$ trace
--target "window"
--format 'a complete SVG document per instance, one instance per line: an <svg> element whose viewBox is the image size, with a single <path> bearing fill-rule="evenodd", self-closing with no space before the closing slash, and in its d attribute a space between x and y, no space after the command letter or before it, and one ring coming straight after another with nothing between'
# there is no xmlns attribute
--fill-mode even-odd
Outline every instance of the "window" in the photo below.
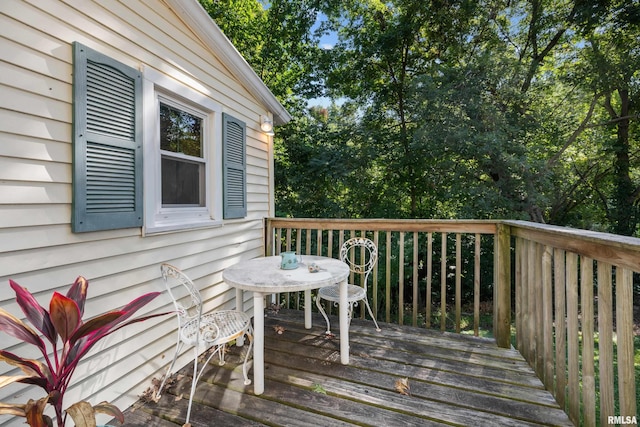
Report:
<svg viewBox="0 0 640 427"><path fill-rule="evenodd" d="M145 184L145 232L150 233L221 224L222 217L222 162L221 107L184 86L168 81L156 72L146 71L145 76L145 104L153 113L146 116L145 129Z"/></svg>
<svg viewBox="0 0 640 427"><path fill-rule="evenodd" d="M169 105L161 100L159 110L159 138L161 157L161 201L162 207L170 207L205 206L205 187L206 165L203 146L204 139L203 118L195 114L182 110L178 107Z"/></svg>
<svg viewBox="0 0 640 427"><path fill-rule="evenodd" d="M247 212L246 183L246 123L222 113L222 107L203 94L153 69L146 69L143 73L74 42L74 104L73 199L72 228L74 232L92 231L144 226L147 233L216 225L225 219L246 217Z"/></svg>

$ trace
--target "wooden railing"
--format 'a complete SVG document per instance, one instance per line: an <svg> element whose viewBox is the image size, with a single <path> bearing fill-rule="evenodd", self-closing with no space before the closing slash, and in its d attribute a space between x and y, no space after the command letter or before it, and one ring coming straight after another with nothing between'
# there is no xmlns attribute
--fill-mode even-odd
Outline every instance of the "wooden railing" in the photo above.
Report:
<svg viewBox="0 0 640 427"><path fill-rule="evenodd" d="M379 247L379 262L367 289L374 313L381 320L459 332L469 331L478 336L487 328L500 347L509 347L513 342L576 425L608 425L610 416L635 417L637 408L633 310L634 278L640 270L640 239L518 221L432 220L351 220L270 218L265 221L265 255L273 255L285 250L294 250L298 253L337 257L343 241L353 236L369 236ZM492 304L489 325L483 322L487 304ZM285 303L295 305L299 299L287 296ZM515 331L514 340L511 335L512 325Z"/></svg>
<svg viewBox="0 0 640 427"><path fill-rule="evenodd" d="M553 392L559 404L566 409L575 425L594 426L599 419L600 425L612 425L609 416L635 417L637 406L636 385L633 306L634 287L638 282L637 274L640 270L640 239L601 233L521 222L510 221L503 224L514 240L515 254L515 316L516 346L541 378L547 389ZM631 422L635 418L622 418Z"/></svg>
<svg viewBox="0 0 640 427"><path fill-rule="evenodd" d="M510 347L510 298L509 266L493 255L500 242L496 221L462 220L388 220L384 219L366 220L304 219L270 218L266 220L266 255L277 254L283 251L295 250L299 254L323 255L337 258L341 244L350 237L367 236L378 245L379 259L368 287L370 303L376 317L389 322L430 327L436 321L442 330L457 331L468 330L478 335L483 327L488 328L500 346ZM503 304L493 304L493 313L489 313L489 325L483 325L487 305L480 302L502 300ZM494 278L494 271L504 271L499 281ZM503 246L502 252L508 254L509 246Z"/></svg>

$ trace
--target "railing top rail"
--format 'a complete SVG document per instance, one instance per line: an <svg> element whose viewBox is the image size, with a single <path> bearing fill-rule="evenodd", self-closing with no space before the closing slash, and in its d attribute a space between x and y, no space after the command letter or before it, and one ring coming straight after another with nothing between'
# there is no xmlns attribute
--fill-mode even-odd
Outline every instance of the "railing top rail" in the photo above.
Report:
<svg viewBox="0 0 640 427"><path fill-rule="evenodd" d="M607 262L613 265L629 268L640 273L640 239L632 237L600 232L522 221L503 221L502 223L509 226L511 235L579 254L598 260Z"/></svg>
<svg viewBox="0 0 640 427"><path fill-rule="evenodd" d="M352 230L384 231L425 232L451 232L470 233L495 234L498 221L492 220L444 220L422 219L327 219L302 218L266 218L273 228L311 228L323 230L335 230L339 229Z"/></svg>
<svg viewBox="0 0 640 427"><path fill-rule="evenodd" d="M467 233L495 234L499 223L508 226L511 235L572 252L618 266L628 268L640 273L640 238L617 235L613 234L517 220L478 220L400 219L367 218L362 219L266 218L269 227L278 228L331 230L352 230L418 232Z"/></svg>

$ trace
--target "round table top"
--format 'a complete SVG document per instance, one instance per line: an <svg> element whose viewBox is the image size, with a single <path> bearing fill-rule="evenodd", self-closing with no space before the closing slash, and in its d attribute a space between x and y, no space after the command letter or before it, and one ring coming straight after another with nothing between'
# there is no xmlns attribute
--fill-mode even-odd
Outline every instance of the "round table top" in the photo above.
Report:
<svg viewBox="0 0 640 427"><path fill-rule="evenodd" d="M223 280L230 285L243 290L267 293L291 292L318 288L335 284L347 279L350 272L349 267L343 262L337 259L319 256L303 255L297 269L285 270L280 268L281 256L261 257L240 262L223 270ZM309 272L307 265L314 263L320 267L320 271L313 273Z"/></svg>

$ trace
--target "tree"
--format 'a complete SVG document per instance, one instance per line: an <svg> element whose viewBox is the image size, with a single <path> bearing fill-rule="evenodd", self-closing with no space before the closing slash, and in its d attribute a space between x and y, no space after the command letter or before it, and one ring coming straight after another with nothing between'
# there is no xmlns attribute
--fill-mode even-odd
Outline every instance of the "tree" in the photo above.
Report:
<svg viewBox="0 0 640 427"><path fill-rule="evenodd" d="M329 14L343 40L336 50L327 81L331 93L354 100L362 112L360 127L379 155L373 165L389 183L385 188L395 195L399 208L394 216L486 217L527 218L539 222L570 219L594 224L603 210L593 205L585 209L582 204L603 200L596 184L609 181L610 169L587 162L582 165L570 156L576 152L567 148L583 142L584 130L594 126L593 95L604 88L589 88L563 78L562 72L575 75L577 71L573 62L589 45L586 35L602 30L601 22L608 17L633 16L628 6L622 14L620 7L604 2L530 0L526 1L442 2L392 1L383 4L375 1L334 4ZM619 212L633 213L629 203L633 200L635 187L621 184L629 181L629 169L619 165L615 187L623 192L612 200L627 200ZM623 29L627 37L638 39L636 30ZM602 142L596 139L585 144L591 151ZM581 210L582 215L572 217L568 210ZM638 68L632 59L626 64L633 70ZM599 177L594 183L587 171ZM618 164L626 158L623 153L618 156Z"/></svg>
<svg viewBox="0 0 640 427"><path fill-rule="evenodd" d="M568 125L565 139L560 148L549 160L550 165L570 170L568 192L556 192L563 197L556 200L550 215L557 223L599 229L625 235L637 234L638 216L637 200L640 182L635 178L639 166L636 154L638 141L632 129L637 129L639 51L638 53L640 5L627 2L610 2L607 6L596 3L584 8L576 16L577 27L568 46L554 63L558 77L556 87L568 87L572 93L563 105L579 106Z"/></svg>
<svg viewBox="0 0 640 427"><path fill-rule="evenodd" d="M305 103L303 98L315 96L317 89L309 84L308 76L312 74L311 59L318 51L317 40L313 35L311 29L315 22L318 11L317 0L273 0L265 5L257 0L230 0L225 2L210 0L200 0L201 4L221 29L278 99L289 109L297 113L302 109Z"/></svg>
<svg viewBox="0 0 640 427"><path fill-rule="evenodd" d="M605 20L587 35L588 48L585 53L585 65L591 90L599 94L602 100L602 107L608 119L600 124L609 135L608 151L613 155L613 191L609 219L611 223L611 231L624 235L634 235L640 220L638 204L640 193L640 180L634 177L640 165L637 155L637 119L640 113L640 24L637 3L635 11L631 9L631 4L625 2L620 4L607 15Z"/></svg>
<svg viewBox="0 0 640 427"><path fill-rule="evenodd" d="M296 118L276 135L276 206L279 215L344 217L518 218L634 234L640 217L637 206L639 191L637 153L639 1L606 0L557 2L553 0L276 0L264 7L255 1L217 2L202 0L219 24L258 73ZM319 49L318 36L331 30L340 36L334 49ZM324 94L337 101L327 108L307 109L307 100ZM318 27L316 20L321 12L327 17Z"/></svg>

